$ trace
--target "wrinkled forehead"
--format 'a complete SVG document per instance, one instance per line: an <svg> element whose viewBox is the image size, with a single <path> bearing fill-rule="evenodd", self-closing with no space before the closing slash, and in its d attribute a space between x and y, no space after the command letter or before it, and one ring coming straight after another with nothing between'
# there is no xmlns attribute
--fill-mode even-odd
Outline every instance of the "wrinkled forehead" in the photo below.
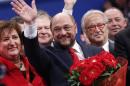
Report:
<svg viewBox="0 0 130 86"><path fill-rule="evenodd" d="M89 24L92 23L90 24L101 23L105 23L106 22L105 18L102 14L98 13L92 13L94 14L87 15L85 19L85 24Z"/></svg>

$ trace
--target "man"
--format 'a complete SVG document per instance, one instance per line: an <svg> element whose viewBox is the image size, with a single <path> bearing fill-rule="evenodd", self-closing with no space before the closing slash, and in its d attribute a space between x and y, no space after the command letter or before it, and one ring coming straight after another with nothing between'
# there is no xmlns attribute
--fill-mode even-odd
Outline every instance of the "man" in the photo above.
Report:
<svg viewBox="0 0 130 86"><path fill-rule="evenodd" d="M126 86L129 86L130 74L130 62L129 64L130 60L130 27L126 28L126 29L119 32L115 37L115 51L117 56L126 57L128 61L128 66L127 77Z"/></svg>
<svg viewBox="0 0 130 86"><path fill-rule="evenodd" d="M47 12L41 10L39 11L38 11L36 20L35 20L38 31L38 40L41 47L53 46L53 38L52 33L50 29L50 26L51 16L49 16ZM68 14L72 15L72 10L74 6L74 5L76 2L76 0L64 0L64 2L65 4L62 12L64 13L68 13Z"/></svg>
<svg viewBox="0 0 130 86"><path fill-rule="evenodd" d="M41 11L38 11L37 15L36 20L35 20L38 32L38 40L41 47L50 46L52 46L53 38L52 33L50 29L50 24L51 18L45 11L39 10Z"/></svg>
<svg viewBox="0 0 130 86"><path fill-rule="evenodd" d="M77 52L75 53L79 55L80 53L79 59L82 60L85 58L83 57L88 57L87 52L85 52L86 48L85 50L86 46L85 48L86 45L79 44L75 39L77 32L77 28L76 23L74 19L71 15L67 15L63 13L61 13L57 14L57 15L53 17L51 24L51 28L55 42L56 48L57 46L57 45L61 47L62 48L66 48L71 47Z"/></svg>
<svg viewBox="0 0 130 86"><path fill-rule="evenodd" d="M98 10L88 10L90 11L86 12L82 18L81 24L82 28L82 29L87 36L90 41L91 45L96 45L94 46L102 47L105 51L112 52L114 51L110 49L112 48L113 49L114 49L113 45L110 44L108 40L108 31L107 24L108 20L104 13Z"/></svg>
<svg viewBox="0 0 130 86"><path fill-rule="evenodd" d="M50 29L50 26L51 16L48 16L50 15L46 12L41 10L39 11L38 11L36 20L35 20L38 31L38 40L41 47L53 46L53 38L52 33ZM72 10L76 2L76 0L64 0L64 4L65 4L62 12L67 13L71 15L72 15Z"/></svg>
<svg viewBox="0 0 130 86"><path fill-rule="evenodd" d="M105 14L108 18L108 23L109 35L109 39L112 41L114 41L114 36L120 31L126 28L127 24L127 21L123 14L119 9L115 8L112 8L108 9L104 12Z"/></svg>
<svg viewBox="0 0 130 86"><path fill-rule="evenodd" d="M47 83L48 86L69 86L67 79L65 76L69 71L69 69L73 62L73 55L69 53L69 48L73 46L75 43L76 42L75 38L77 31L77 27L74 18L70 15L66 13L59 13L55 15L52 19L51 24L51 30L54 38L55 44L54 42L54 47L42 48L42 50L39 46L37 38L37 30L35 24L35 19L37 14L37 10L35 4L35 0L32 1L32 7L31 7L24 2L24 0L16 0L17 2L14 1L12 2L11 3L13 7L13 10L20 16L21 16L28 25L28 29L27 27L24 32L24 37L25 51L26 51L30 61L35 68L36 68L40 75L42 75L45 79ZM101 49L90 46L84 46L82 50L85 54L84 55L86 58L94 55L100 52L101 50ZM77 42L76 46L78 46L79 51L81 48L79 44ZM44 75L43 73L44 71ZM86 47L88 48L85 48Z"/></svg>

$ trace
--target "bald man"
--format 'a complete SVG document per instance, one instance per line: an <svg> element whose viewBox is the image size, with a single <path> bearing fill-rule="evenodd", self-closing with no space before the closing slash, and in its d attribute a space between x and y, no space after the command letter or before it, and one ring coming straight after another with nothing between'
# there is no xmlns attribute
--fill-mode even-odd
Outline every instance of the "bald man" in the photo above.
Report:
<svg viewBox="0 0 130 86"><path fill-rule="evenodd" d="M110 40L114 40L114 36L120 31L126 28L127 24L127 21L123 14L119 9L115 8L112 8L108 9L104 12L105 14L108 18L108 24L109 34L109 38Z"/></svg>

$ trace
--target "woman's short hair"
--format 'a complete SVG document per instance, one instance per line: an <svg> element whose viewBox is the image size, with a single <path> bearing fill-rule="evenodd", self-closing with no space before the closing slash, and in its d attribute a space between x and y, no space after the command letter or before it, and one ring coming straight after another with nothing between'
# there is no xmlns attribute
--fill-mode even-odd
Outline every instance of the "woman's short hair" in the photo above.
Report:
<svg viewBox="0 0 130 86"><path fill-rule="evenodd" d="M22 33L20 27L17 23L16 21L11 20L9 21L4 21L0 22L0 41L3 35L4 35L5 31L7 31L11 32L12 30L16 30L16 31L18 34L20 38L20 40L22 39L21 36ZM22 42L23 41L21 41L21 42Z"/></svg>

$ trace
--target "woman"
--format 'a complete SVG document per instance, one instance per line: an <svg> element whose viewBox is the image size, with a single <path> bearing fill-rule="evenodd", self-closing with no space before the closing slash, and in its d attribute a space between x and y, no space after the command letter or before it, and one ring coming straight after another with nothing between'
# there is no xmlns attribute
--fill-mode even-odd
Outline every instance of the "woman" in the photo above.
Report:
<svg viewBox="0 0 130 86"><path fill-rule="evenodd" d="M0 84L3 84L5 86L45 86L43 81L40 76L36 73L34 69L29 63L26 57L27 56L24 56L22 51L21 36L21 32L20 28L16 22L12 21L5 21L0 23Z"/></svg>

